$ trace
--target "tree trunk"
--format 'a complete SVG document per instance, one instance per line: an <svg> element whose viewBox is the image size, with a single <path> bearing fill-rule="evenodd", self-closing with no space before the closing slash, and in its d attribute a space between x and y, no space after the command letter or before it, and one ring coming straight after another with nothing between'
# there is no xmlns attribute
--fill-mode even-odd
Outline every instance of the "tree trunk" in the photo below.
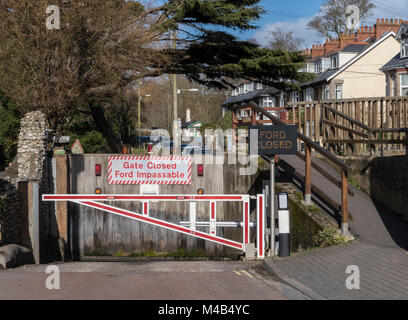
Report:
<svg viewBox="0 0 408 320"><path fill-rule="evenodd" d="M119 138L115 134L110 124L107 120L102 106L96 104L90 103L90 111L97 128L102 134L107 141L110 148L112 152L117 153L121 153L122 149L122 144Z"/></svg>

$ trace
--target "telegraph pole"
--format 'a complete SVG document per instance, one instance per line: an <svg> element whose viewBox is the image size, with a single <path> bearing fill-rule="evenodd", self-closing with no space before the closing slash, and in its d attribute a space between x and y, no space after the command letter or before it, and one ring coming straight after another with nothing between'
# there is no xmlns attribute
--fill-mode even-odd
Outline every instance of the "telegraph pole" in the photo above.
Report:
<svg viewBox="0 0 408 320"><path fill-rule="evenodd" d="M177 88L177 75L173 73L173 154L179 154L178 135L178 129L179 131L178 124L178 104L177 97L178 93ZM173 41L173 49L176 50L176 31L173 31L172 35Z"/></svg>

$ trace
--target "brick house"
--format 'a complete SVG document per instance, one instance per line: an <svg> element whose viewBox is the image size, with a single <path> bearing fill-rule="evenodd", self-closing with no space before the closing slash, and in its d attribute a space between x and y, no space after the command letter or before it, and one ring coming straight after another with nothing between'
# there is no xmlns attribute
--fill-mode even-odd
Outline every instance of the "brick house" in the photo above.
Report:
<svg viewBox="0 0 408 320"><path fill-rule="evenodd" d="M377 23L372 27L362 27L353 34L344 34L338 39L327 39L324 44L316 45L303 52L310 57L304 71L315 73L317 77L312 81L301 85L301 92L289 92L288 97L289 102L353 98L386 96L385 88L386 78L380 68L400 51L400 45L395 36L403 24L403 20L391 19L377 19Z"/></svg>
<svg viewBox="0 0 408 320"><path fill-rule="evenodd" d="M386 95L390 97L395 96L408 96L408 23L403 23L400 28L396 36L397 40L401 41L400 42L400 51L389 62L384 65L381 69L385 74L386 78Z"/></svg>

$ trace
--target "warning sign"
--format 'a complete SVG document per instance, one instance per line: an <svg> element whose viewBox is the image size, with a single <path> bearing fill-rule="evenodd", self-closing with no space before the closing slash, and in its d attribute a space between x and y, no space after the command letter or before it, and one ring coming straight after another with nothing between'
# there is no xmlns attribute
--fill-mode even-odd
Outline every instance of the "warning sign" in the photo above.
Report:
<svg viewBox="0 0 408 320"><path fill-rule="evenodd" d="M254 138L251 133L249 139L250 149L250 153L256 155L270 155L291 154L295 154L297 150L297 127L290 125L286 125L284 126L256 126L250 127L250 132L255 134Z"/></svg>
<svg viewBox="0 0 408 320"><path fill-rule="evenodd" d="M191 184L191 170L192 166L191 157L187 156L156 157L142 156L111 156L109 159L109 163L108 180L109 184L183 184L181 185Z"/></svg>

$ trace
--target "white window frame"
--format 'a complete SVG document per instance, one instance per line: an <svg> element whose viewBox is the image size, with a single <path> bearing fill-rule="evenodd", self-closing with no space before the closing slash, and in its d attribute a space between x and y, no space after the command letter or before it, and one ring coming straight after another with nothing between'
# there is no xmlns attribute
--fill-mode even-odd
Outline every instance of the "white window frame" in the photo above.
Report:
<svg viewBox="0 0 408 320"><path fill-rule="evenodd" d="M319 60L319 61L315 63L315 71L318 75L318 73L322 73L322 64L323 64L322 60Z"/></svg>
<svg viewBox="0 0 408 320"><path fill-rule="evenodd" d="M299 102L300 98L300 95L298 91L293 91L292 94L292 102Z"/></svg>
<svg viewBox="0 0 408 320"><path fill-rule="evenodd" d="M339 67L339 59L338 55L335 55L331 57L331 69L335 69Z"/></svg>
<svg viewBox="0 0 408 320"><path fill-rule="evenodd" d="M400 75L400 95L403 96L407 96L408 96L408 73L405 73ZM404 77L406 78L405 83L403 83L403 79ZM406 90L406 91L405 95L403 93L404 90Z"/></svg>
<svg viewBox="0 0 408 320"><path fill-rule="evenodd" d="M275 97L269 96L265 97L264 97L261 99L262 103L263 104L261 104L263 108L271 108L275 107L275 102L276 104Z"/></svg>
<svg viewBox="0 0 408 320"><path fill-rule="evenodd" d="M305 89L305 101L310 102L314 100L314 89L311 87L309 87Z"/></svg>
<svg viewBox="0 0 408 320"><path fill-rule="evenodd" d="M330 100L330 85L328 84L326 85L324 85L323 88L323 100Z"/></svg>
<svg viewBox="0 0 408 320"><path fill-rule="evenodd" d="M253 83L251 82L252 83L248 83L244 84L244 93L248 93L253 91Z"/></svg>
<svg viewBox="0 0 408 320"><path fill-rule="evenodd" d="M408 57L408 38L405 38L401 40L401 58L405 58Z"/></svg>
<svg viewBox="0 0 408 320"><path fill-rule="evenodd" d="M394 75L391 75L390 80L391 78L391 95L389 96L396 96L398 95L397 90L397 78L396 74L392 74Z"/></svg>
<svg viewBox="0 0 408 320"><path fill-rule="evenodd" d="M336 99L343 99L343 88L342 84L335 84L335 95Z"/></svg>
<svg viewBox="0 0 408 320"><path fill-rule="evenodd" d="M262 90L263 88L263 87L262 83L257 83L256 86L256 90Z"/></svg>

